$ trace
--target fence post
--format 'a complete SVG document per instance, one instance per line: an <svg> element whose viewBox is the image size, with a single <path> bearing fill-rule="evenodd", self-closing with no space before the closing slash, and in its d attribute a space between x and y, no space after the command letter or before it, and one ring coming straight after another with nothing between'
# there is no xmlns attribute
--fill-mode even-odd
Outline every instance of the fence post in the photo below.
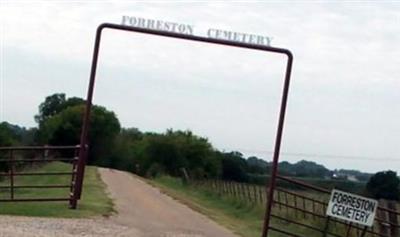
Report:
<svg viewBox="0 0 400 237"><path fill-rule="evenodd" d="M251 190L250 189L249 184L245 184L246 189L247 191L249 202L252 202L251 194Z"/></svg>
<svg viewBox="0 0 400 237"><path fill-rule="evenodd" d="M329 215L326 219L325 227L324 228L323 237L327 237L329 228L329 224L330 218Z"/></svg>
<svg viewBox="0 0 400 237"><path fill-rule="evenodd" d="M70 200L69 205L70 209L76 209L77 204L77 200L74 195L76 182L76 173L77 161L79 154L79 146L76 146L73 159L72 162L72 174L71 179L70 196Z"/></svg>
<svg viewBox="0 0 400 237"><path fill-rule="evenodd" d="M286 208L286 215L288 219L289 216L289 206L288 208L289 203L288 196L287 192L285 192L285 202L286 206L285 204Z"/></svg>
<svg viewBox="0 0 400 237"><path fill-rule="evenodd" d="M279 210L283 209L282 208L281 196L281 192L278 190L276 190L278 202L279 202Z"/></svg>
<svg viewBox="0 0 400 237"><path fill-rule="evenodd" d="M231 181L228 181L229 188L229 192L232 197L233 195L233 186Z"/></svg>
<svg viewBox="0 0 400 237"><path fill-rule="evenodd" d="M387 223L385 223L388 219L386 211L380 210L378 208L377 215L382 221L379 221L379 231L382 236L390 236L390 230L388 225L387 227ZM384 199L380 199L379 202L379 206L384 207L386 207L386 202Z"/></svg>
<svg viewBox="0 0 400 237"><path fill-rule="evenodd" d="M391 237L399 237L399 227L394 226L399 224L398 219L398 217L396 213L388 212L389 222L394 224L390 224L390 227ZM397 211L397 205L396 201L388 200L387 203L387 208L395 212Z"/></svg>
<svg viewBox="0 0 400 237"><path fill-rule="evenodd" d="M347 226L347 230L346 237L349 237L351 233L352 223L351 221Z"/></svg>
<svg viewBox="0 0 400 237"><path fill-rule="evenodd" d="M253 198L256 204L258 202L257 199L257 194L256 185L252 185L253 189Z"/></svg>
<svg viewBox="0 0 400 237"><path fill-rule="evenodd" d="M9 170L10 174L10 197L12 201L14 198L14 163L13 150L10 150L10 172Z"/></svg>
<svg viewBox="0 0 400 237"><path fill-rule="evenodd" d="M242 192L242 198L245 202L246 200L246 196L245 189L243 183L240 183L241 188Z"/></svg>
<svg viewBox="0 0 400 237"><path fill-rule="evenodd" d="M368 226L364 227L362 233L360 237L364 237L366 234L368 227L366 227Z"/></svg>

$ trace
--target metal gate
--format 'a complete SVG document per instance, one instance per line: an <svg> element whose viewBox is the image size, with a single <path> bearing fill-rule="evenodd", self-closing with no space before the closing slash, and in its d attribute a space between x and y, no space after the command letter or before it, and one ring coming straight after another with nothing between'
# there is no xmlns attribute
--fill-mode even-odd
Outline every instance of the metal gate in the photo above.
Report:
<svg viewBox="0 0 400 237"><path fill-rule="evenodd" d="M270 184L265 186L269 189L269 196L268 200L272 200L275 186L282 137L287 104L293 59L293 55L288 49L252 44L248 44L240 42L189 35L137 27L129 26L107 23L103 23L97 28L92 61L90 78L86 102L86 106L80 146L85 146L87 139L89 120L95 83L98 60L101 38L103 30L108 29L125 31L148 34L153 35L180 39L213 44L256 50L285 55L287 58L282 95L279 113L278 123L275 142L272 172L274 175L272 176ZM263 237L266 237L270 223L269 224L272 208L272 201L269 201L266 206L265 219ZM83 170L78 172L84 172L84 166L82 166ZM81 156L86 157L86 152Z"/></svg>
<svg viewBox="0 0 400 237"><path fill-rule="evenodd" d="M29 202L68 201L72 209L76 208L77 202L79 200L78 191L81 186L76 182L77 178L78 157L80 146L54 146L32 147L0 147L0 166L2 170L0 170L0 202ZM55 162L61 162L71 170L69 171L44 171L40 172L34 171L39 168ZM47 194L39 195L33 195L26 190L47 190ZM64 190L57 193L57 196L47 195L50 189ZM53 183L50 177L61 177L62 183ZM35 185L28 181L33 178L36 179ZM45 179L46 176L50 179Z"/></svg>
<svg viewBox="0 0 400 237"><path fill-rule="evenodd" d="M286 55L287 60L281 101L273 155L272 170L270 181L266 186L267 199L264 220L262 237L267 237L270 231L276 234L285 236L304 237L311 236L308 234L302 235L301 233L291 232L287 226L289 224L297 226L303 229L307 229L315 232L317 236L327 236L344 237L357 236L362 237L366 235L384 237L393 237L376 230L389 229L395 232L399 227L398 223L394 223L381 218L376 218L374 227L370 228L365 228L357 225L326 217L325 210L328 202L321 197L326 197L331 193L327 190L317 187L289 178L278 175L278 165L288 96L293 59L292 53L287 49L256 45L217 39L188 35L184 35L175 33L136 27L105 23L97 28L91 71L87 100L87 105L81 141L85 141L87 136L87 127L92 100L94 87L102 32L107 29L127 31L181 39L228 46L244 48ZM301 194L277 187L277 181L282 182L287 182L298 186L302 189L308 189L320 196L321 199L306 196ZM384 215L399 217L400 213L380 206L379 211ZM312 218L319 224L315 225L311 225L300 221L308 218ZM281 215L284 208L286 213L294 212L296 216L294 219L287 215ZM275 225L276 221L284 223L285 228L279 227ZM298 216L301 212L302 217Z"/></svg>
<svg viewBox="0 0 400 237"><path fill-rule="evenodd" d="M283 176L276 175L278 186L283 186L275 188L272 202L272 210L269 217L271 225L265 227L266 231L274 232L288 236L300 237L317 236L324 236L347 237L353 236L362 237L367 236L390 237L398 237L400 232L400 212L383 207L378 207L378 214L372 227L366 227L337 219L328 217L325 215L331 191L315 186L311 185L299 180ZM288 185L291 188L282 188Z"/></svg>
<svg viewBox="0 0 400 237"><path fill-rule="evenodd" d="M80 141L79 151L79 155L76 163L76 167L72 172L71 192L70 197L62 200L70 200L71 208L76 208L77 202L81 196L83 181L88 150L87 148L88 140L88 133L90 121L90 116L97 68L101 37L102 33L104 29L108 29L126 31L153 35L158 36L174 38L212 44L255 50L284 55L287 57L282 95L275 142L273 174L277 172L277 165L279 158L286 108L289 90L293 59L292 53L287 49L267 46L254 44L249 44L240 42L196 36L143 28L107 23L103 23L97 28L94 47L89 83L86 100L86 104ZM11 184L14 176L16 176L11 169L9 172L1 175L10 177L10 186L11 194L14 195L15 186ZM265 222L264 226L269 226L269 217L271 213L271 207L272 203L268 203L265 216ZM271 179L270 191L269 194L273 196L273 190L275 186L275 177ZM12 157L13 150L17 150L20 148L1 148L4 150L9 150L11 153L10 157ZM32 148L44 151L50 147L44 147L42 148ZM18 201L10 196L9 200ZM33 198L28 200L35 201ZM42 202L47 199L41 199ZM62 149L60 146L56 148ZM12 163L12 159L8 160ZM262 236L266 236L265 232ZM23 148L29 150L30 148Z"/></svg>

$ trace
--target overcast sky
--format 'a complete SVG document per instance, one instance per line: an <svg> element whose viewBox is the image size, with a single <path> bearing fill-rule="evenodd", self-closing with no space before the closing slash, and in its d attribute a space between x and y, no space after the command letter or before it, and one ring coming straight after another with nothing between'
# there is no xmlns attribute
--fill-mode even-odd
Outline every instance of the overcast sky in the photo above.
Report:
<svg viewBox="0 0 400 237"><path fill-rule="evenodd" d="M295 161L303 159L313 160L330 168L358 169L371 172L390 169L400 171L400 76L400 4L387 2L373 3L313 3L309 2L257 3L158 2L88 1L0 1L1 33L0 120L29 127L36 126L33 117L45 96L61 91L70 96L85 97L93 47L95 29L102 22L121 23L123 15L168 21L193 25L197 35L203 35L209 27L272 37L271 46L289 48L294 53L294 65L282 149L282 160ZM168 128L187 129L207 138L220 150L239 150L247 156L255 155L271 161L285 61L285 57L260 52L108 30L104 35L101 51L94 103L103 105L116 113L124 127L136 127L143 131L164 131Z"/></svg>

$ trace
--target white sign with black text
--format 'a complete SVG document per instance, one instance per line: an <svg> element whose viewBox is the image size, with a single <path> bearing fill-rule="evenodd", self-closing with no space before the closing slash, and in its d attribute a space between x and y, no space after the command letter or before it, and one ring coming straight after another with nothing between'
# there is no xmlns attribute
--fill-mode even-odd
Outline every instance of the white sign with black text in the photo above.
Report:
<svg viewBox="0 0 400 237"><path fill-rule="evenodd" d="M326 215L329 216L359 224L367 226L372 226L374 222L376 212L378 207L378 203L376 200L353 194L341 191L334 189L331 194L330 200L328 205Z"/></svg>

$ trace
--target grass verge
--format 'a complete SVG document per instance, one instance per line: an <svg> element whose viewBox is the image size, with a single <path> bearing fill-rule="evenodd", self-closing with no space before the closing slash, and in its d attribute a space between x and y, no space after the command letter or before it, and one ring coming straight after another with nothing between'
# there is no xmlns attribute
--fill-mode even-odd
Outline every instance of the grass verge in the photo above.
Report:
<svg viewBox="0 0 400 237"><path fill-rule="evenodd" d="M170 177L166 176L162 176L150 181L149 182L160 189L168 195L178 200L193 209L207 216L223 226L231 230L239 236L248 237L257 237L261 236L263 223L263 217L265 208L263 205L253 203L234 197L227 195L219 195L216 191L209 187L186 185L182 183L180 179ZM271 218L271 225L285 231L302 236L317 237L322 236L322 233L303 226L292 224L289 222L275 218ZM288 218L307 225L321 228L325 225L324 221L310 217L306 218L302 218L299 213L297 213L292 210L288 212L276 205L273 209L273 214L279 216ZM269 231L268 236L275 237L287 236L274 231ZM330 228L330 232L343 232L344 229L338 229L334 228Z"/></svg>
<svg viewBox="0 0 400 237"><path fill-rule="evenodd" d="M87 166L85 175L82 198L78 203L78 210L70 210L68 206L68 201L58 202L36 202L0 203L0 215L19 215L26 216L49 217L82 218L101 215L106 216L110 215L113 211L113 205L112 201L105 191L105 185L102 181L96 167ZM71 177L68 175L66 176L18 176L15 180L15 185L65 185L69 185ZM60 189L19 189L15 194L15 198L25 198L68 197L69 193L69 188L64 188ZM41 172L71 172L71 164L59 162L52 162L38 168L29 168L24 171ZM9 190L0 189L0 198L9 198ZM9 185L9 180L3 180L0 184L0 186Z"/></svg>
<svg viewBox="0 0 400 237"><path fill-rule="evenodd" d="M193 209L209 217L221 225L226 227L235 233L241 236L252 237L259 237L262 231L263 209L260 205L252 205L240 200L238 200L228 197L220 196L212 192L192 186L183 184L180 179L178 179L166 176L162 176L148 182L159 188L168 195L178 200Z"/></svg>

